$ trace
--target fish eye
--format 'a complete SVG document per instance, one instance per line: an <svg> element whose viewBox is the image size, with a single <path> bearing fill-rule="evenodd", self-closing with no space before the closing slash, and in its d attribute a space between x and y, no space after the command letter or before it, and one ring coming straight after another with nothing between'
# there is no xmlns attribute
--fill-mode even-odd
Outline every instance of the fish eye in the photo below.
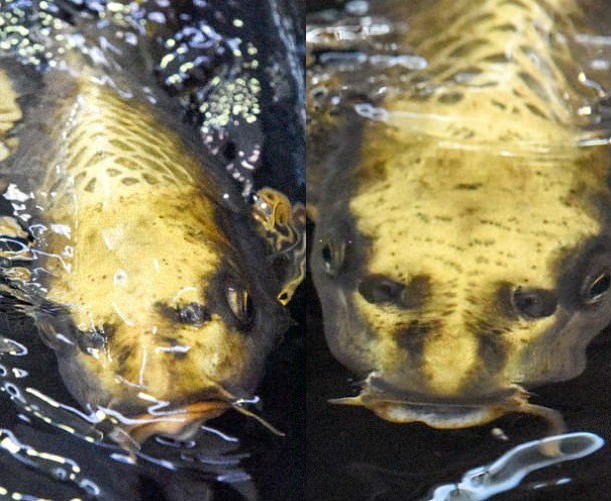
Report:
<svg viewBox="0 0 611 501"><path fill-rule="evenodd" d="M594 304L599 302L608 292L611 286L611 273L608 269L604 269L595 274L588 276L585 281L581 292L582 300L587 304Z"/></svg>
<svg viewBox="0 0 611 501"><path fill-rule="evenodd" d="M181 323L199 326L212 319L209 313L202 304L193 302L187 305L178 307L177 310L178 316Z"/></svg>
<svg viewBox="0 0 611 501"><path fill-rule="evenodd" d="M321 255L324 269L328 276L334 277L338 275L342 268L345 258L345 242L339 242L329 237L322 241Z"/></svg>
<svg viewBox="0 0 611 501"><path fill-rule="evenodd" d="M235 317L243 326L247 326L251 324L254 317L254 308L249 294L247 290L231 286L227 287L226 298L232 313Z"/></svg>

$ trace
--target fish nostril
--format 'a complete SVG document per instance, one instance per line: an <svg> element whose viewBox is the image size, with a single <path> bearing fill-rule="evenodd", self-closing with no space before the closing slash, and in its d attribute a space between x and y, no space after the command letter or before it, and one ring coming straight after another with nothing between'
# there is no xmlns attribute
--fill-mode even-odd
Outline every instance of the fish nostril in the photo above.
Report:
<svg viewBox="0 0 611 501"><path fill-rule="evenodd" d="M403 298L403 294L405 287L403 284L394 281L386 276L380 275L370 275L362 280L358 288L361 295L369 302L374 304L385 303L401 303Z"/></svg>
<svg viewBox="0 0 611 501"><path fill-rule="evenodd" d="M200 326L212 319L211 315L204 305L196 302L191 302L189 304L173 307L163 303L156 303L155 307L157 308L158 312L171 321L189 325Z"/></svg>
<svg viewBox="0 0 611 501"><path fill-rule="evenodd" d="M210 320L211 318L210 314L203 305L193 302L189 304L178 308L178 315L181 322L182 323L194 325L201 325Z"/></svg>
<svg viewBox="0 0 611 501"><path fill-rule="evenodd" d="M557 306L557 298L554 292L542 289L523 289L518 286L513 295L513 305L518 314L527 319L537 319L552 316L556 310Z"/></svg>

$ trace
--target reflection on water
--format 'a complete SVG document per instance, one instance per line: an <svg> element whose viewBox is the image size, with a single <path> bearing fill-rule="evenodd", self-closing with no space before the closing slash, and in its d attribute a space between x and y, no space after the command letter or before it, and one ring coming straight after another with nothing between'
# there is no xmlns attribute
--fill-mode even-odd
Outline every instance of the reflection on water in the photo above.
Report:
<svg viewBox="0 0 611 501"><path fill-rule="evenodd" d="M226 416L202 426L200 433L186 441L158 437L151 438L134 457L110 438L117 424L92 411L83 411L66 391L59 376L53 354L40 342L31 324L5 321L2 326L0 365L0 424L0 496L21 493L24 499L136 499L141 500L210 499L231 500L302 499L303 466L301 445L304 441L302 411L303 372L299 360L303 358L302 332L292 329L280 350L272 356L269 373L261 390L266 417L286 433L286 438L277 438L255 423L238 416Z"/></svg>
<svg viewBox="0 0 611 501"><path fill-rule="evenodd" d="M37 450L26 444L20 443L13 433L9 430L0 430L0 446L7 452L11 454L13 459L18 461L31 468L39 471L53 479L64 482L73 483L86 494L93 497L98 497L101 493L99 486L94 482L83 476L81 467L71 459L53 454L43 450ZM5 487L1 489L5 495L9 492Z"/></svg>
<svg viewBox="0 0 611 501"><path fill-rule="evenodd" d="M24 465L39 479L38 484L24 483L18 478L3 478L2 489L43 497L50 492L57 496L64 490L59 487L51 487L51 482L63 484L67 489L88 498L115 499L128 494L129 482L123 485L123 478L112 479L120 471L127 469L127 475L180 476L179 472L194 481L198 491L210 483L220 483L230 485L246 499L258 499L257 490L243 464L251 455L238 438L209 425L203 426L201 433L186 441L157 437L150 441L135 455L119 447L109 438L117 424L99 411L84 414L62 391L61 384L50 360L45 360L44 348L30 339L30 350L26 346L27 338L20 341L3 336L2 343L6 348L1 357L3 420L4 429L0 430L0 447L3 451L3 464L9 470L20 471ZM102 469L95 463L103 458ZM28 488L35 488L34 492L23 491ZM167 471L160 474L159 469Z"/></svg>
<svg viewBox="0 0 611 501"><path fill-rule="evenodd" d="M519 445L508 451L490 465L475 468L466 472L459 483L446 484L435 488L430 501L483 501L499 493L513 489L530 473L566 461L570 461L582 458L595 452L603 446L605 441L597 435L589 433L571 433L533 441ZM571 481L570 477L554 481L555 485L560 485ZM545 454L544 450L549 446L559 449L551 454ZM541 488L553 482L541 483L537 488Z"/></svg>

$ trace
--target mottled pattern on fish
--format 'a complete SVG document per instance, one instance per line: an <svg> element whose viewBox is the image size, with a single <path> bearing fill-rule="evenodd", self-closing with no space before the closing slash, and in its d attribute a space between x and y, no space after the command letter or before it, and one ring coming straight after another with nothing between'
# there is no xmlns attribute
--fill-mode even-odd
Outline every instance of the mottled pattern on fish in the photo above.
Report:
<svg viewBox="0 0 611 501"><path fill-rule="evenodd" d="M1 222L0 255L7 267L0 279L5 308L12 307L33 317L47 344L55 349L65 385L84 407L102 406L131 415L146 414L150 406L180 407L170 420L155 419L127 429L137 443L154 433L179 434L201 421L219 414L232 405L240 410L240 398L251 396L263 370L266 356L289 321L284 307L303 275L304 242L289 201L269 188L243 198L242 187L227 172L220 154L213 156L192 128L181 121L179 104L155 87L145 31L158 21L159 13L139 9L141 4L103 3L87 18L47 2L14 2L0 11L0 89L6 89L0 98L0 118L4 161L0 166L3 181L11 183L4 197L12 201L16 220ZM17 253L5 246L10 239L24 247ZM151 14L139 24L138 12ZM242 77L228 74L226 84ZM20 265L32 261L34 270Z"/></svg>
<svg viewBox="0 0 611 501"><path fill-rule="evenodd" d="M363 374L372 373L362 397L353 402L369 406L390 420L423 420L434 426L451 427L474 424L496 417L503 409L518 408L523 397L515 384L531 385L575 377L585 367L585 346L611 320L606 292L609 279L608 215L611 204L607 182L609 158L605 146L579 147L599 95L591 88L580 87L581 73L572 49L572 35L585 24L578 3L571 1L545 2L518 0L447 2L442 0L414 14L401 2L393 14L409 21L410 29L402 40L428 61L427 68L406 75L400 85L393 69L377 103L356 103L357 112L368 117L361 127L353 126L331 167L319 195L318 241L313 258L316 282L321 293L327 334L333 352L346 364ZM450 411L433 406L425 413L417 409L429 403L485 403L491 414L455 420ZM336 197L334 187L344 182L350 187L349 197ZM352 151L355 134L361 146Z"/></svg>
<svg viewBox="0 0 611 501"><path fill-rule="evenodd" d="M73 1L7 0L0 11L0 51L10 53L22 63L41 69L66 68L66 60L77 55L94 66L107 68L107 78L121 71L121 55L131 51L137 65L137 54L147 51L142 74L155 73L160 84L169 90L182 105L184 116L198 125L203 143L216 155L224 156L226 171L243 186L243 194L248 195L266 183L275 187L283 185L292 190L291 198L300 197L305 181L303 153L302 80L296 49L287 45L297 27L291 26L290 17L276 18L292 8L277 0L250 6L238 1L187 3L108 1ZM295 142L295 151L288 154L282 146L287 141Z"/></svg>
<svg viewBox="0 0 611 501"><path fill-rule="evenodd" d="M535 2L477 0L466 7L460 2L439 2L427 11L415 16L405 37L408 44L427 61L427 67L414 80L412 96L398 96L397 108L424 114L428 111L440 116L460 117L453 128L451 124L445 131L452 138L516 143L559 142L565 139L562 135L563 125L571 133L574 126L588 124L588 104L601 97L594 88L587 89L584 85L585 76L572 53L576 45L573 36L584 28L583 14L575 1ZM393 96L385 101L393 110ZM472 118L476 123L469 126Z"/></svg>
<svg viewBox="0 0 611 501"><path fill-rule="evenodd" d="M208 284L221 266L221 260L233 267L239 259L211 216L215 213L214 200L201 191L210 188L210 180L201 179L198 157L177 150L180 140L177 134L152 118L145 105L124 100L108 89L85 83L73 90L80 96L65 111L64 126L59 128L58 151L48 160L54 166L40 191L48 193L41 202L47 219L66 229L67 236L51 233L43 250L50 254L48 267L52 277L47 284L49 301L70 305L76 327L85 332L100 328L107 337L104 352L94 357L86 357L96 368L97 377L113 386L118 376L127 382L153 389L160 399L173 399L208 373L223 381L229 374L220 375L232 365L241 372L247 361L237 362L236 357L253 351L252 341L239 334L229 335L220 316L210 314L209 332L196 335L202 340L194 345L193 335L198 328L176 329L174 313L191 304L208 303L197 284ZM142 254L149 248L155 249L149 260ZM152 311L142 310L142 304L157 305ZM175 375L177 370L184 375L180 384ZM159 370L147 371L147 367L159 366ZM176 363L177 357L181 359L180 369Z"/></svg>

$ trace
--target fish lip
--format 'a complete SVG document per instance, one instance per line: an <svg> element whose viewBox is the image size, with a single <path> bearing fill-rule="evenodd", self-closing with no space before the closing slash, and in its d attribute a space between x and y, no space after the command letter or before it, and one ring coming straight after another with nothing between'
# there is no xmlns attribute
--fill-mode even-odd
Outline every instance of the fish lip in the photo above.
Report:
<svg viewBox="0 0 611 501"><path fill-rule="evenodd" d="M461 429L485 424L516 408L515 404L507 403L477 404L447 403L437 402L433 403L413 402L369 393L365 391L358 396L334 400L330 402L337 404L362 406L372 411L384 420L395 423L407 423L420 422L437 429Z"/></svg>
<svg viewBox="0 0 611 501"><path fill-rule="evenodd" d="M437 429L459 429L486 424L508 413L517 412L537 415L547 420L552 430L564 430L565 426L561 416L556 411L528 403L528 393L518 385L513 385L485 395L478 395L471 398L443 397L434 397L397 388L380 377L375 371L364 382L363 390L358 396L331 400L331 403L366 407L387 421L398 423L420 422Z"/></svg>
<svg viewBox="0 0 611 501"><path fill-rule="evenodd" d="M196 433L200 423L216 417L231 408L231 404L223 400L216 399L198 401L187 405L175 408L164 414L153 414L147 413L124 419L122 428L115 428L111 433L111 438L127 451L134 452L140 449L141 445L152 435L159 434L175 437L179 439L186 439Z"/></svg>
<svg viewBox="0 0 611 501"><path fill-rule="evenodd" d="M397 389L383 384L384 389L379 389L380 383L374 374L370 374L361 393L355 397L332 400L333 403L366 407L387 421L399 423L421 422L436 429L460 429L487 424L506 414L515 412L530 415L546 421L549 436L565 433L567 428L561 413L554 409L534 404L528 402L529 393L516 384L503 388L498 392L471 399L462 400L454 398L424 398L420 395L403 391L392 393L384 390Z"/></svg>
<svg viewBox="0 0 611 501"><path fill-rule="evenodd" d="M515 384L483 395L465 396L460 398L428 395L399 388L373 373L365 381L363 393L370 398L386 402L407 405L415 407L444 408L450 408L454 409L461 408L470 409L488 407L508 406L525 400L529 395L527 391Z"/></svg>

